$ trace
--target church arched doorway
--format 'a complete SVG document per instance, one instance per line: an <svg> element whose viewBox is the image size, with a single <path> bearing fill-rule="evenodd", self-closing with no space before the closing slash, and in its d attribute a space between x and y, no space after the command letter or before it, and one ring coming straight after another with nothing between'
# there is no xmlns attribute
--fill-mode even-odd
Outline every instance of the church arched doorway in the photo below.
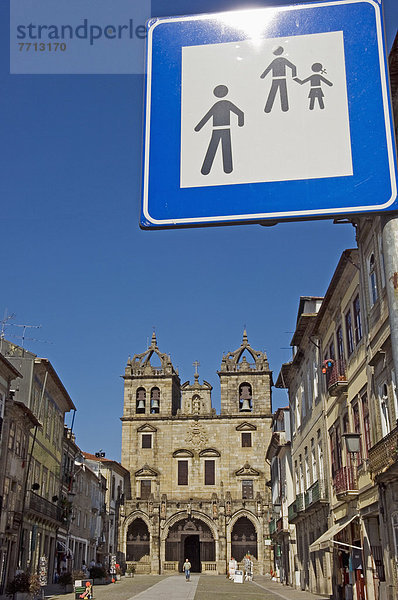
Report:
<svg viewBox="0 0 398 600"><path fill-rule="evenodd" d="M257 533L254 524L246 517L240 517L233 526L231 537L231 554L239 563L247 553L248 553L258 559L257 544Z"/></svg>
<svg viewBox="0 0 398 600"><path fill-rule="evenodd" d="M170 527L166 541L165 548L165 560L179 562L179 570L181 573L183 563L187 557L191 563L193 572L201 572L202 568L202 563L206 561L211 562L215 561L215 542L211 531L208 525L199 519L190 518L179 521Z"/></svg>

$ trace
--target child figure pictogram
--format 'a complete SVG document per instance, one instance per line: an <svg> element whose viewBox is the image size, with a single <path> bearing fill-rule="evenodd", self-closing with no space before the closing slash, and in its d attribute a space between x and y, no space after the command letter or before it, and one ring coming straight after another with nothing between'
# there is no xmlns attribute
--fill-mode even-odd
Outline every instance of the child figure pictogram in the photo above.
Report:
<svg viewBox="0 0 398 600"><path fill-rule="evenodd" d="M314 63L311 68L314 74L301 81L298 77L294 77L294 81L302 85L310 81L310 89L308 97L310 99L309 108L311 110L313 110L315 106L315 101L317 98L320 110L325 108L323 99L324 95L322 88L322 82L329 86L333 86L333 83L329 81L329 80L322 76L322 73L326 73L321 63Z"/></svg>

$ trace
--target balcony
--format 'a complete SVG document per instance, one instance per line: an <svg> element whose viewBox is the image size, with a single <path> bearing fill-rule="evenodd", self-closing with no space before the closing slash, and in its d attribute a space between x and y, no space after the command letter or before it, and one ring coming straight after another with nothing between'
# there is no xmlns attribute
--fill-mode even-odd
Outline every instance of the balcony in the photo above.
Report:
<svg viewBox="0 0 398 600"><path fill-rule="evenodd" d="M272 519L269 523L269 534L271 535L275 533L276 529L276 519Z"/></svg>
<svg viewBox="0 0 398 600"><path fill-rule="evenodd" d="M398 455L398 426L373 446L369 450L369 469L374 477L385 471L393 465L397 463Z"/></svg>
<svg viewBox="0 0 398 600"><path fill-rule="evenodd" d="M48 519L52 521L62 522L62 517L60 508L57 505L50 502L32 491L29 491L27 502L27 508L34 512L40 516Z"/></svg>
<svg viewBox="0 0 398 600"><path fill-rule="evenodd" d="M334 361L333 366L327 371L326 376L326 383L329 395L333 396L337 396L341 393L346 391L347 387L346 368L345 359L339 359Z"/></svg>
<svg viewBox="0 0 398 600"><path fill-rule="evenodd" d="M358 486L357 479L354 467L349 466L345 466L336 472L334 476L333 481L334 486L336 495L338 499L342 499L347 498L351 496L356 496L358 493Z"/></svg>
<svg viewBox="0 0 398 600"><path fill-rule="evenodd" d="M304 496L305 510L308 511L314 510L319 507L319 503L328 503L328 496L326 487L324 482L317 481L305 492Z"/></svg>
<svg viewBox="0 0 398 600"><path fill-rule="evenodd" d="M277 533L279 533L288 532L289 530L288 524L288 520L286 516L283 516L277 520L276 527Z"/></svg>
<svg viewBox="0 0 398 600"><path fill-rule="evenodd" d="M304 508L304 493L303 495L302 493L297 495L295 500L288 508L288 519L289 523L295 523L298 519L300 517L300 513L303 512Z"/></svg>

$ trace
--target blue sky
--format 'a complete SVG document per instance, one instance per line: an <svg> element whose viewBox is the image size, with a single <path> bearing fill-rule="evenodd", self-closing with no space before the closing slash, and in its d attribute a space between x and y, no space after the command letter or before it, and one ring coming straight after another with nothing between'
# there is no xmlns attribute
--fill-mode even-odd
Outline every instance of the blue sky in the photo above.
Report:
<svg viewBox="0 0 398 600"><path fill-rule="evenodd" d="M223 353L239 347L245 325L253 348L266 351L276 380L281 364L291 358L289 349L300 295L323 295L343 249L356 245L351 225L334 225L329 221L278 224L271 228L252 225L168 231L143 231L139 230L143 77L123 75L9 75L8 6L4 1L0 5L1 155L0 166L2 275L0 317L7 311L17 316L9 323L43 325L40 330L30 329L25 335L44 341L26 340L25 347L51 360L78 409L75 422L78 445L87 452L105 449L107 457L119 459L124 369L128 356L144 351L155 327L160 350L171 354L174 365L179 369L181 381L193 380L193 361L200 361L199 376L213 384L213 404L218 409L220 396L217 372ZM207 12L274 3L225 0L152 0L152 15L159 16ZM390 50L398 25L398 5L396 0L384 0L387 42ZM286 392L274 390L274 408L286 404ZM21 329L9 325L5 336L17 342Z"/></svg>

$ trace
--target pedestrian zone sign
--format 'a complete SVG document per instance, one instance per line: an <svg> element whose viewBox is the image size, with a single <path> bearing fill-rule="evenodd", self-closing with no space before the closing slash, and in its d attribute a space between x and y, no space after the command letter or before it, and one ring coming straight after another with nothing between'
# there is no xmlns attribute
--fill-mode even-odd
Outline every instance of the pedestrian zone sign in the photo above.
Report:
<svg viewBox="0 0 398 600"><path fill-rule="evenodd" d="M204 15L153 19L148 22L147 65L141 226L145 228L163 228L184 226L322 218L397 209L395 144L383 34L382 10L377 0L335 0L331 1Z"/></svg>

